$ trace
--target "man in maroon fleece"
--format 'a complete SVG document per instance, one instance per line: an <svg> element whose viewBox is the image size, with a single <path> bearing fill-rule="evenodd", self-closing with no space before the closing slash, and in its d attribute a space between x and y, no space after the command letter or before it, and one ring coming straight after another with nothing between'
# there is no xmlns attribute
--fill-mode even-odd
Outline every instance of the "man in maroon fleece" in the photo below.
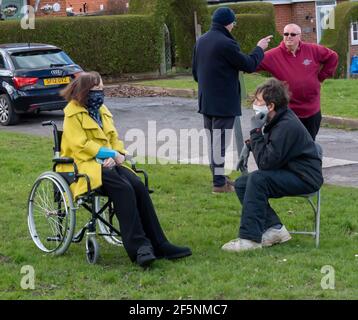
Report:
<svg viewBox="0 0 358 320"><path fill-rule="evenodd" d="M311 135L314 140L319 130L321 121L320 100L320 85L325 79L333 76L337 67L338 61L338 56L336 52L318 44L308 43L301 41L301 28L295 24L290 24L284 27L283 40L279 46L266 52L263 60L257 70L267 71L272 74L275 78L288 83L291 96L289 106L299 118Z"/></svg>

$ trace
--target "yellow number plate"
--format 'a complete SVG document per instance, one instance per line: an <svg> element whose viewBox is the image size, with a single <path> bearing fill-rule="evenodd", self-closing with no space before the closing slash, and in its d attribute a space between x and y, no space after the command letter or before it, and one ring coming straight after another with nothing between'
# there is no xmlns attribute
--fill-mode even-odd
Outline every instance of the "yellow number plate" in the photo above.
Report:
<svg viewBox="0 0 358 320"><path fill-rule="evenodd" d="M70 83L70 77L64 77L60 78L52 78L44 79L44 85L46 86L51 85L55 85L66 84Z"/></svg>

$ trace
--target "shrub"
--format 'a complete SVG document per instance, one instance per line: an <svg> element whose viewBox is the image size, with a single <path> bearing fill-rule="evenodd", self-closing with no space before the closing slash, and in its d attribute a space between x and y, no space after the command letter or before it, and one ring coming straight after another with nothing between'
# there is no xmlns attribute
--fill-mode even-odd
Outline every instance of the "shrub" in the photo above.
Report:
<svg viewBox="0 0 358 320"><path fill-rule="evenodd" d="M251 2L253 3L225 4L226 7L230 7L235 13L237 17L237 26L234 27L232 33L239 43L242 51L245 53L251 52L260 39L270 34L274 36L273 40L270 43L270 49L276 46L280 43L282 36L276 31L274 5L267 3ZM220 7L219 5L209 6L210 17L216 9Z"/></svg>
<svg viewBox="0 0 358 320"><path fill-rule="evenodd" d="M335 28L325 30L321 42L321 44L326 46L337 52L339 56L339 62L335 77L338 78L345 78L347 71L347 51L348 53L350 23L353 21L358 21L358 3L350 2L345 2L337 5L335 12Z"/></svg>
<svg viewBox="0 0 358 320"><path fill-rule="evenodd" d="M43 18L36 18L35 30L22 30L18 21L0 21L0 43L25 42L36 42L53 44L63 49L71 56L73 60L87 70L95 70L104 75L118 75L122 73L128 73L151 72L159 69L162 40L162 30L153 16L118 15L120 16L53 18L49 19Z"/></svg>
<svg viewBox="0 0 358 320"><path fill-rule="evenodd" d="M124 14L128 12L127 5L126 7L127 1L125 0L108 0L106 11L107 14Z"/></svg>
<svg viewBox="0 0 358 320"><path fill-rule="evenodd" d="M207 5L205 0L134 0L130 0L129 5L129 12L136 14L153 14L157 20L167 25L169 29L172 43L172 51L175 52L175 64L182 67L190 67L191 65L192 50L195 43L194 11L197 11L198 21L200 24L204 24L208 18Z"/></svg>

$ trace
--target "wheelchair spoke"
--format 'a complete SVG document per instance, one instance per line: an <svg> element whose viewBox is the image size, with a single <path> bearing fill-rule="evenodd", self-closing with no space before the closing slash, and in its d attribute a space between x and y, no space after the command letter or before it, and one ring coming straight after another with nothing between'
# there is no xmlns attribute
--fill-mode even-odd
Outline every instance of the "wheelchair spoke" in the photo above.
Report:
<svg viewBox="0 0 358 320"><path fill-rule="evenodd" d="M29 201L29 210L28 221L30 233L36 245L43 251L61 253L67 248L71 241L74 229L74 224L69 221L75 222L74 212L69 209L69 194L71 198L70 190L56 173L50 173L44 177L40 176L36 182L31 193Z"/></svg>

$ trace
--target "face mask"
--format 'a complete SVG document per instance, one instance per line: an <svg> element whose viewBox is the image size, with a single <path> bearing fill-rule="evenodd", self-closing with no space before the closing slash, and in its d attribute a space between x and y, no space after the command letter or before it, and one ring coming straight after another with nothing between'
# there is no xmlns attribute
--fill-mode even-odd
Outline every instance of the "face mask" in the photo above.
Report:
<svg viewBox="0 0 358 320"><path fill-rule="evenodd" d="M104 101L104 94L103 90L91 90L93 91L89 91L88 96L87 102L86 106L90 108L99 109L100 108Z"/></svg>
<svg viewBox="0 0 358 320"><path fill-rule="evenodd" d="M253 104L253 110L255 111L255 115L256 114L260 113L267 114L269 111L266 105L261 105L263 106Z"/></svg>

